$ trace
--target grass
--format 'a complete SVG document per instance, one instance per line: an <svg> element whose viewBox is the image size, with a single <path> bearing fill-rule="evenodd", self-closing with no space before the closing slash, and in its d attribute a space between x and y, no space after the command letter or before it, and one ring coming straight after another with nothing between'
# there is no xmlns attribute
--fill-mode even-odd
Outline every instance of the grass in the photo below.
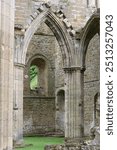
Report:
<svg viewBox="0 0 117 150"><path fill-rule="evenodd" d="M64 142L64 138L58 137L25 137L24 139L24 143L27 144L33 144L33 145L22 148L18 148L15 150L44 150L45 145L52 145L50 144L54 145L59 144L63 144Z"/></svg>

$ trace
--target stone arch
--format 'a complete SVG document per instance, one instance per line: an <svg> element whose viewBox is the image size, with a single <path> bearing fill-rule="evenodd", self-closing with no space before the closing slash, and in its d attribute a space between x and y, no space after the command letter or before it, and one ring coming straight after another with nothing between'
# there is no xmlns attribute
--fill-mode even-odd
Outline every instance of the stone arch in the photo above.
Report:
<svg viewBox="0 0 117 150"><path fill-rule="evenodd" d="M47 63L49 67L52 67L50 60L44 55L39 53L34 55L33 56L26 60L26 64L29 64L30 65L33 60L37 58L42 59Z"/></svg>
<svg viewBox="0 0 117 150"><path fill-rule="evenodd" d="M85 61L86 57L87 49L88 46L90 41L97 32L99 35L100 25L100 15L98 11L94 13L88 21L83 30L83 34L82 34L80 46L81 54L81 65L84 69L85 67Z"/></svg>
<svg viewBox="0 0 117 150"><path fill-rule="evenodd" d="M56 130L61 133L64 134L64 130L66 129L64 127L65 123L64 125L65 121L65 92L64 88L60 88L60 89L56 91Z"/></svg>
<svg viewBox="0 0 117 150"><path fill-rule="evenodd" d="M44 4L35 11L30 17L28 21L28 22L24 28L19 26L20 27L14 27L18 30L16 33L16 39L17 43L15 46L15 64L16 62L15 68L17 75L21 75L22 78L23 74L23 65L25 64L27 49L31 39L34 34L40 26L41 23L45 22L50 28L53 32L59 44L62 55L64 70L66 75L65 84L65 113L65 137L67 138L71 138L82 137L83 133L83 128L82 105L82 86L81 88L82 82L82 78L81 69L78 65L78 57L79 52L75 47L75 32L65 16L61 11L54 11L48 6ZM20 132L21 138L22 141L23 137L22 126L23 118L20 114L22 114L22 109L19 109L19 113L20 118L18 118L19 122L21 122L20 128L21 130L21 134ZM16 99L19 101L23 102L23 89L19 89L19 93ZM23 78L19 79L16 86L18 87L19 83L23 88ZM70 88L70 86L74 86L74 88ZM23 108L22 104L20 108ZM77 91L78 86L79 90ZM79 121L74 121L74 120L78 120ZM16 128L19 129L19 126Z"/></svg>
<svg viewBox="0 0 117 150"><path fill-rule="evenodd" d="M23 44L22 51L19 55L21 63L21 64L25 64L26 55L28 46L32 37L33 36L35 32L43 22L47 24L47 26L51 29L55 36L59 44L61 50L64 67L68 67L72 65L70 64L73 63L74 59L73 60L74 49L73 42L71 36L74 36L75 32L65 16L62 11L53 11L51 7L47 4L42 4L29 18L27 21L27 23L24 28L21 29L22 33L24 34L24 38L22 44ZM16 53L18 53L17 50Z"/></svg>
<svg viewBox="0 0 117 150"><path fill-rule="evenodd" d="M34 64L32 65L37 65L38 69L40 68L41 69L40 72L41 70L40 74L41 78L39 76L39 84L40 83L36 90L38 90L36 91L38 92L34 91L35 94L35 92L40 96L48 96L49 89L48 85L49 87L48 82L48 76L49 72L48 70L52 69L52 65L49 59L45 56L41 54L37 54L33 56L27 60L26 61L26 67L27 69L25 70L28 70L28 77L29 75L29 70L31 65ZM43 91L45 91L42 95L40 92L41 89L39 88L43 88ZM29 85L28 83L30 93L31 95L30 83L28 80ZM41 80L42 78L42 81L40 81ZM32 93L33 95L33 90Z"/></svg>
<svg viewBox="0 0 117 150"><path fill-rule="evenodd" d="M86 24L84 28L81 33L82 35L80 43L80 59L81 67L84 68L83 77L84 75L83 82L83 90L84 114L84 134L85 136L89 136L90 127L94 124L94 93L98 91L99 91L99 82L98 73L99 73L98 69L99 68L93 67L97 65L98 61L93 61L95 60L99 60L96 54L99 54L99 48L98 50L95 46L95 44L93 45L92 42L94 41L97 43L95 36L98 37L96 34L98 33L99 35L99 24L100 19L99 12L97 11L92 15ZM91 111L90 112L89 115L87 110ZM96 46L99 46L98 43ZM93 47L95 48L93 50L92 46ZM90 58L91 55L91 60ZM97 72L94 71L96 70ZM85 70L86 68L86 72ZM95 58L97 59L94 59ZM95 68L97 69L94 69ZM86 108L88 109L85 109Z"/></svg>

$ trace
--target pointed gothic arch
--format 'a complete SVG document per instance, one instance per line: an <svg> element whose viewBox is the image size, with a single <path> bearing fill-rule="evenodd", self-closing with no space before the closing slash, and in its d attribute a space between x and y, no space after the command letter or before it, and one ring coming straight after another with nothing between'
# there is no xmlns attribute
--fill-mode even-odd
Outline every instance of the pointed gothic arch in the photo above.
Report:
<svg viewBox="0 0 117 150"><path fill-rule="evenodd" d="M100 30L99 32L100 28L100 13L98 11L94 13L90 18L84 28L81 40L80 46L81 60L81 65L84 69L85 67L85 62L87 50L88 46L90 41L97 32L99 35Z"/></svg>
<svg viewBox="0 0 117 150"><path fill-rule="evenodd" d="M78 138L83 136L83 128L82 105L82 75L82 71L79 65L79 58L78 60L79 54L79 47L76 47L75 39L76 37L75 32L65 16L60 10L58 11L53 11L51 7L45 6L45 4L41 6L28 18L26 25L23 27L16 25L15 27L17 31L16 32L15 39L16 37L15 54L14 59L15 63L15 67L16 73L22 77L23 77L24 66L26 62L26 55L28 47L29 44L34 34L40 26L42 23L46 23L46 25L50 27L50 28L54 34L59 44L62 55L62 58L64 70L66 75L65 84L65 102L66 100L65 107L65 138ZM23 139L23 129L22 127L23 117L20 117L18 120L21 122L20 131L21 138L17 140L22 141ZM23 88L17 92L21 93L17 95L17 101L19 101L23 102ZM19 83L23 87L23 78L22 78L18 80L18 84L16 84L17 88ZM22 113L22 109L18 111L19 115ZM19 132L19 127L16 127L18 130ZM72 89L71 86L75 86ZM20 108L23 108L22 104ZM15 80L17 81L17 77ZM78 92L77 88L79 88ZM78 118L78 121L74 121L77 120Z"/></svg>
<svg viewBox="0 0 117 150"><path fill-rule="evenodd" d="M28 46L32 38L32 37L36 31L40 26L42 23L46 23L47 26L51 29L55 36L57 40L61 50L63 63L64 67L70 67L71 65L74 61L74 56L72 55L76 54L74 52L75 50L72 38L71 36L74 36L75 32L65 16L62 11L53 12L52 9L45 4L44 4L33 13L28 19L26 24L24 28L21 29L21 32L24 34L23 39L21 39L22 46L20 46L21 48L19 53L16 48L15 53L15 58L16 62L21 64L25 64L25 60ZM17 57L19 58L16 58Z"/></svg>

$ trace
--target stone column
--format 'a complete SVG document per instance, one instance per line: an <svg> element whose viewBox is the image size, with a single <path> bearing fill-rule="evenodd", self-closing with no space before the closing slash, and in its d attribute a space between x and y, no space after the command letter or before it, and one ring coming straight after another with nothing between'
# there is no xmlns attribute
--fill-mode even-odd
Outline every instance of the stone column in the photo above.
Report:
<svg viewBox="0 0 117 150"><path fill-rule="evenodd" d="M83 136L83 130L84 126L83 121L83 79L83 71L81 71L80 67L70 67L72 68L67 68L63 69L65 70L65 138L67 143L71 142L73 145L73 143L77 143Z"/></svg>
<svg viewBox="0 0 117 150"><path fill-rule="evenodd" d="M12 117L13 109L13 60L14 40L14 0L4 0L0 1L0 150L12 150L12 141L13 137L12 132L12 125L13 115Z"/></svg>
<svg viewBox="0 0 117 150"><path fill-rule="evenodd" d="M13 117L14 124L13 137L14 135L13 141L14 139L14 146L21 146L23 143L23 76L24 66L17 63L16 65L15 63L14 72L14 96L13 111L14 119Z"/></svg>

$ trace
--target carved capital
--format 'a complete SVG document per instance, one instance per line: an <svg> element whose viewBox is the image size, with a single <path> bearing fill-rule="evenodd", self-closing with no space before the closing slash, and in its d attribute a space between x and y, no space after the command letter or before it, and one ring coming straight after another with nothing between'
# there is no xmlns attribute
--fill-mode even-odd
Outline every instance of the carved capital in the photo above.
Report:
<svg viewBox="0 0 117 150"><path fill-rule="evenodd" d="M26 65L19 63L14 63L14 66L21 68L23 68L24 70L25 66Z"/></svg>

